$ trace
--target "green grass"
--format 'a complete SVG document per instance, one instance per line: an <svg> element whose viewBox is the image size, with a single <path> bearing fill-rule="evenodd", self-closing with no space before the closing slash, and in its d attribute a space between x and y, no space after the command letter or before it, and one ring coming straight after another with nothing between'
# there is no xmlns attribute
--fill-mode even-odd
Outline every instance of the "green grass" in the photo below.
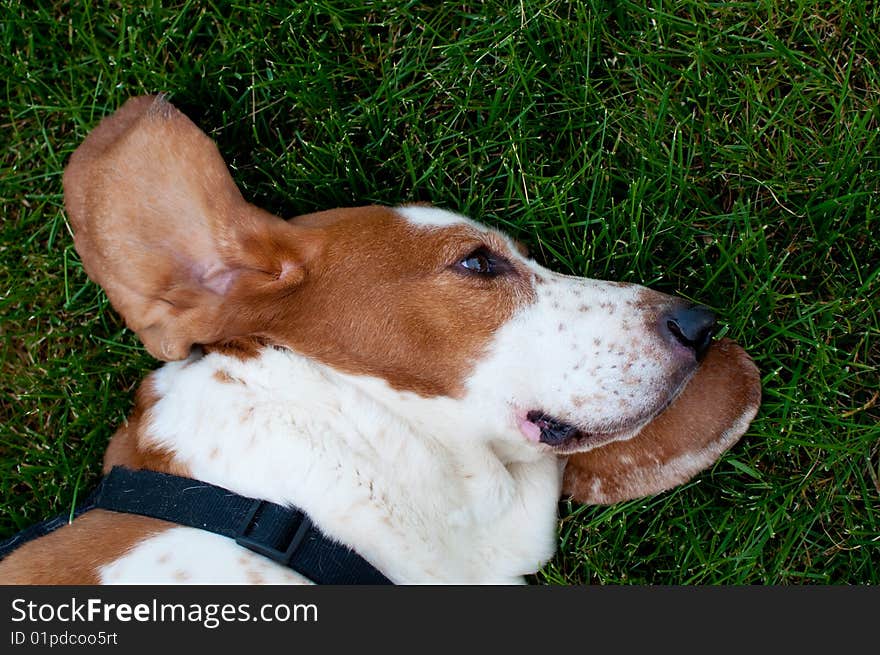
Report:
<svg viewBox="0 0 880 655"><path fill-rule="evenodd" d="M0 537L69 508L97 478L105 441L130 410L134 385L155 365L81 270L63 210L61 180L64 163L90 129L131 95L163 90L217 141L247 198L283 216L342 205L430 201L502 228L529 244L538 260L561 272L637 282L704 302L722 315L725 332L748 348L762 372L764 404L745 438L713 467L687 485L652 498L606 507L562 506L559 554L534 580L552 583L880 583L880 361L880 170L880 10L876 3L740 2L596 2L428 3L406 2L194 3L55 3L0 0L0 199L3 208L0 242Z"/></svg>

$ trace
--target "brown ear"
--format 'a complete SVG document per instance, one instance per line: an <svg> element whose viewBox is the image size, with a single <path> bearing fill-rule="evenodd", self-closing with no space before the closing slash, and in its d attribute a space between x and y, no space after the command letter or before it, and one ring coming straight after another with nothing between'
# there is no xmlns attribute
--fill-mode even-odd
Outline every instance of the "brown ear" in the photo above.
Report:
<svg viewBox="0 0 880 655"><path fill-rule="evenodd" d="M683 483L712 464L726 450L738 441L756 414L760 403L760 378L757 368L745 351L729 339L723 339L713 345L689 384L672 404L632 439L614 442L587 452L574 454L569 458L564 475L563 493L584 504L609 504L658 493Z"/></svg>
<svg viewBox="0 0 880 655"><path fill-rule="evenodd" d="M88 275L104 288L112 304L155 357L166 360L186 358L192 346L250 334L258 311L232 311L243 302L250 308L272 307L271 300L302 280L302 265L315 246L308 230L294 226L245 202L235 185L213 141L160 95L132 98L114 114L102 121L72 155L63 177L65 203L74 233L75 245Z"/></svg>

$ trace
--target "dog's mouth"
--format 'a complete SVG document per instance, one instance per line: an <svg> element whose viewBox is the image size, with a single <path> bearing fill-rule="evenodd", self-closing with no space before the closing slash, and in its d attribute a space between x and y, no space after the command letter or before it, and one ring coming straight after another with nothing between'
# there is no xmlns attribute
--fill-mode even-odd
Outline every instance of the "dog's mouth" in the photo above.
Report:
<svg viewBox="0 0 880 655"><path fill-rule="evenodd" d="M638 430L644 422L640 422L633 427L610 431L586 431L572 424L547 414L540 410L531 410L520 421L520 430L532 441L544 444L560 454L565 454L582 450L587 450L605 443L616 440L626 438Z"/></svg>
<svg viewBox="0 0 880 655"><path fill-rule="evenodd" d="M538 409L530 410L518 419L520 431L531 441L543 444L558 454L564 455L576 452L590 450L596 447L611 442L631 438L670 406L685 388L693 375L694 371L685 377L659 406L652 411L609 429L595 431L584 429Z"/></svg>
<svg viewBox="0 0 880 655"><path fill-rule="evenodd" d="M535 425L540 431L539 441L548 445L557 446L571 439L576 438L581 434L580 430L571 424L547 415L538 410L532 410L526 415L527 420Z"/></svg>

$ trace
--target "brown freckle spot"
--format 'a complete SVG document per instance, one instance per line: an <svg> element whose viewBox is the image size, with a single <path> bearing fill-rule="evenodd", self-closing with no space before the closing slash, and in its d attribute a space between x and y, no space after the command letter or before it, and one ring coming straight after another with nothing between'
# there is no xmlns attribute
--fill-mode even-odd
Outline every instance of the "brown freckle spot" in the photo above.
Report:
<svg viewBox="0 0 880 655"><path fill-rule="evenodd" d="M572 396L571 401L574 406L579 408L583 406L586 402L586 398L583 396Z"/></svg>
<svg viewBox="0 0 880 655"><path fill-rule="evenodd" d="M581 304L579 307L579 311L583 312L587 312L590 311L591 307L590 306L585 304Z"/></svg>
<svg viewBox="0 0 880 655"><path fill-rule="evenodd" d="M230 383L234 382L234 378L225 370L218 370L213 373L213 378L222 383Z"/></svg>
<svg viewBox="0 0 880 655"><path fill-rule="evenodd" d="M602 342L601 338L597 337L596 336L593 340L593 344L596 346L600 346Z"/></svg>
<svg viewBox="0 0 880 655"><path fill-rule="evenodd" d="M265 578L257 571L253 570L249 570L246 572L246 576L249 583L255 585L261 585L265 584Z"/></svg>
<svg viewBox="0 0 880 655"><path fill-rule="evenodd" d="M254 407L249 407L241 414L240 419L241 422L244 423L248 422L251 418L254 412Z"/></svg>
<svg viewBox="0 0 880 655"><path fill-rule="evenodd" d="M214 460L216 460L219 456L219 448L215 447L213 448L212 448L209 454L209 459Z"/></svg>
<svg viewBox="0 0 880 655"><path fill-rule="evenodd" d="M559 323L558 327L558 331L561 332L565 330L565 326L563 323Z"/></svg>
<svg viewBox="0 0 880 655"><path fill-rule="evenodd" d="M555 309L559 309L560 307L560 306L559 302L555 301L552 303L552 307Z"/></svg>
<svg viewBox="0 0 880 655"><path fill-rule="evenodd" d="M250 564L249 559L243 556L241 556L238 559L238 563L243 567L245 567Z"/></svg>
<svg viewBox="0 0 880 655"><path fill-rule="evenodd" d="M160 564L165 564L169 562L171 558L171 554L169 553L165 553L157 558L157 563Z"/></svg>
<svg viewBox="0 0 880 655"><path fill-rule="evenodd" d="M174 579L178 581L185 581L189 579L190 575L186 571L182 570L178 570L173 573Z"/></svg>

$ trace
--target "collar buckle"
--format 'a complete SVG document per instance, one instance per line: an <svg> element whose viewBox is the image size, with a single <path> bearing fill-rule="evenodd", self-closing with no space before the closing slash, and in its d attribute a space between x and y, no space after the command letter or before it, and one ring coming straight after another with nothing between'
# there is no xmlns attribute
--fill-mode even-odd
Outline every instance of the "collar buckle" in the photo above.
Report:
<svg viewBox="0 0 880 655"><path fill-rule="evenodd" d="M250 550L284 565L289 566L295 554L312 526L310 519L303 512L295 512L298 516L298 524L286 544L277 547L264 540L251 536L254 528L258 521L258 517L266 507L273 505L266 501L255 499L252 503L240 526L235 537L236 543Z"/></svg>

